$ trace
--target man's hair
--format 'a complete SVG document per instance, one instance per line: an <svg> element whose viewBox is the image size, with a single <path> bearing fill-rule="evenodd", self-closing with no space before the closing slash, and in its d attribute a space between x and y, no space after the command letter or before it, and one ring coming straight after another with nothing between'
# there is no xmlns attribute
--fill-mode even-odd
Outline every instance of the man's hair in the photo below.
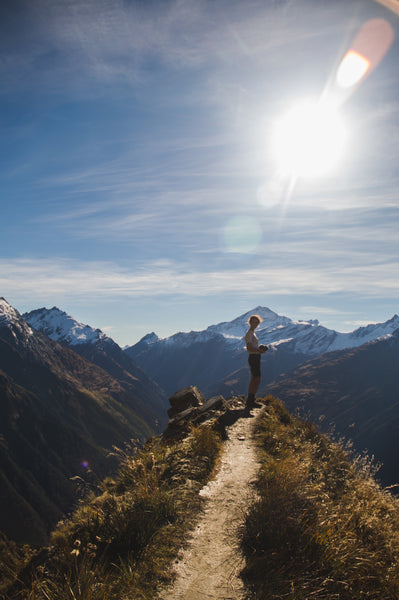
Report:
<svg viewBox="0 0 399 600"><path fill-rule="evenodd" d="M263 320L259 315L255 314L254 314L250 316L248 320L248 324L250 325L253 319L256 319L260 324Z"/></svg>

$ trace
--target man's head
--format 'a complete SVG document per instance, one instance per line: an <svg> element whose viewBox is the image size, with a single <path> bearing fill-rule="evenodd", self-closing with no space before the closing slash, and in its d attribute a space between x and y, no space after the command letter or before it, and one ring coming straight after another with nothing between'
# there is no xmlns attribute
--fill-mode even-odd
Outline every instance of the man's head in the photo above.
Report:
<svg viewBox="0 0 399 600"><path fill-rule="evenodd" d="M255 328L262 322L262 318L258 315L251 315L248 320L248 325L249 323L250 327Z"/></svg>

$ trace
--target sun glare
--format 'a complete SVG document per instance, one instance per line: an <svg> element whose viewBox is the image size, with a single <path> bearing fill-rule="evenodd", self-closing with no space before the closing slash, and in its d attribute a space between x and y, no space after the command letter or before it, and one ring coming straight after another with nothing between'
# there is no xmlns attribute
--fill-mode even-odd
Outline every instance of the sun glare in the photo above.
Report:
<svg viewBox="0 0 399 600"><path fill-rule="evenodd" d="M325 103L309 102L297 104L297 105L277 122L274 129L272 143L272 150L279 168L284 174L299 177L317 177L326 174L336 166L343 153L346 134L340 116L336 108Z"/></svg>

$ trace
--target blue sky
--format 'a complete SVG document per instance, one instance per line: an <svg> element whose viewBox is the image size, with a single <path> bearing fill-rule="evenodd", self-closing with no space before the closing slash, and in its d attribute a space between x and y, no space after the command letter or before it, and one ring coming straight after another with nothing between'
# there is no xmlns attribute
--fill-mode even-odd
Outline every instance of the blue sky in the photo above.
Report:
<svg viewBox="0 0 399 600"><path fill-rule="evenodd" d="M218 0L9 0L0 6L0 159L1 213L0 294L21 312L44 306L57 306L79 320L104 330L120 344L131 344L152 330L162 337L231 319L261 304L296 319L318 318L322 324L345 332L365 323L384 321L398 312L399 251L399 93L399 16L373 0L250 0L246 1ZM293 187L279 172L269 145L273 124L285 109L306 97L320 97L361 25L371 18L387 19L397 36L383 60L340 109L349 135L340 164L321 178L297 181Z"/></svg>

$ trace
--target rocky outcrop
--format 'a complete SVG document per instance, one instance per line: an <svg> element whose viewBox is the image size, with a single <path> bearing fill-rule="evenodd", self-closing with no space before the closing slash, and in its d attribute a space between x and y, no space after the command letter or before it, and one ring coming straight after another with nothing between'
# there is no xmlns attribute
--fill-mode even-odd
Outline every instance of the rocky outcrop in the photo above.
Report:
<svg viewBox="0 0 399 600"><path fill-rule="evenodd" d="M171 407L167 412L169 417L172 418L181 413L192 408L198 407L204 404L205 398L196 386L190 386L177 392L170 397L169 400Z"/></svg>
<svg viewBox="0 0 399 600"><path fill-rule="evenodd" d="M190 386L175 393L169 400L171 407L168 411L169 421L166 429L163 434L163 437L173 437L186 435L191 426L196 426L205 422L209 421L215 429L219 431L223 438L227 438L226 427L232 424L239 418L248 415L245 411L245 403L244 396L237 396L226 399L222 396L215 396L206 400L198 388L194 386Z"/></svg>

